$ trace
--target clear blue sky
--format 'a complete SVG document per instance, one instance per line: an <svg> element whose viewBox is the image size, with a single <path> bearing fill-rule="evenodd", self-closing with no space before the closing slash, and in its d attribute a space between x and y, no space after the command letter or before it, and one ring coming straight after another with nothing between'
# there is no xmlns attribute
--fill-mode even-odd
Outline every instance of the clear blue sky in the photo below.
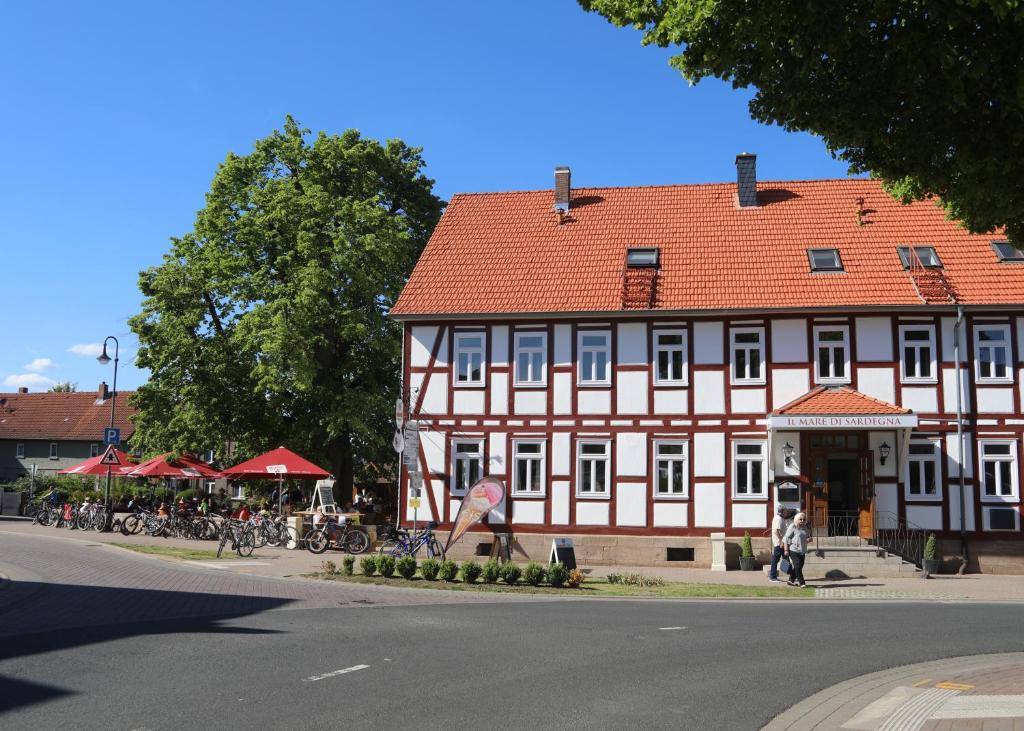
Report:
<svg viewBox="0 0 1024 731"><path fill-rule="evenodd" d="M327 2L7 3L0 28L0 128L5 164L0 179L0 311L6 315L7 333L0 351L0 391L23 384L44 391L52 380L77 382L79 390L91 390L112 372L95 361L94 348L109 333L122 338L119 390L134 388L147 377L130 362L136 345L125 320L139 309L138 271L159 263L171 237L189 230L218 163L230 151L243 154L291 113L308 129L338 132L350 127L376 138L399 137L422 148L439 196L457 192L551 187L553 166L568 163L577 186L685 183L732 180L736 152L758 152L759 176L765 179L843 177L847 172L815 138L755 124L745 108L749 93L712 80L690 88L667 64L669 51L642 47L638 31L618 29L569 0L424 2L406 0L383 3Z"/></svg>

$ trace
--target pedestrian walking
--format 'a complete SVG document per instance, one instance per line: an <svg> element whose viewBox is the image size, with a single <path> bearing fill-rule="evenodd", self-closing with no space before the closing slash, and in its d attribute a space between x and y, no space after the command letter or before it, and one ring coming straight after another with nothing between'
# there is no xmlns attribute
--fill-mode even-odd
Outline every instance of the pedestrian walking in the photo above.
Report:
<svg viewBox="0 0 1024 731"><path fill-rule="evenodd" d="M779 582L778 565L784 554L783 545L783 538L796 511L780 505L771 523L772 552L769 575L769 582Z"/></svg>
<svg viewBox="0 0 1024 731"><path fill-rule="evenodd" d="M783 537L783 553L789 560L791 565L789 585L794 586L804 587L806 583L803 574L803 569L809 535L806 525L806 513L800 512L795 517Z"/></svg>

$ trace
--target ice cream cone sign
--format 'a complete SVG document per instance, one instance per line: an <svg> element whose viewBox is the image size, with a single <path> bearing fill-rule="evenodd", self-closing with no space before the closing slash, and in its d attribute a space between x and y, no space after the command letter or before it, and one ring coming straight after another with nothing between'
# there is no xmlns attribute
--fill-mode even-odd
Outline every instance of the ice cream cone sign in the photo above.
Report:
<svg viewBox="0 0 1024 731"><path fill-rule="evenodd" d="M474 484L467 492L462 501L446 545L446 549L459 539L473 524L481 521L484 516L503 501L505 494L505 488L503 482L495 477L485 476Z"/></svg>

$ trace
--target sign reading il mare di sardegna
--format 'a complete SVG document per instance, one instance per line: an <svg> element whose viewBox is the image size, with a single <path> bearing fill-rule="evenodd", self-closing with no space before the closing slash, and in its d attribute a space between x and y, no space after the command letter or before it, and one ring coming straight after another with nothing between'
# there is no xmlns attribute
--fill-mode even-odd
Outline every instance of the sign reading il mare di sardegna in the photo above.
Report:
<svg viewBox="0 0 1024 731"><path fill-rule="evenodd" d="M913 428L918 425L918 418L916 414L896 414L892 415L774 415L769 418L769 426L774 429L784 428L803 429L852 429Z"/></svg>

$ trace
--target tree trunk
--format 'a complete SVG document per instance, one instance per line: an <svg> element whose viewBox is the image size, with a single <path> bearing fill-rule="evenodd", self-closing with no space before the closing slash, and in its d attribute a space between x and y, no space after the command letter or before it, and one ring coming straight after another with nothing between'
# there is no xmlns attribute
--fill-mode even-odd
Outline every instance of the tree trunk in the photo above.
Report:
<svg viewBox="0 0 1024 731"><path fill-rule="evenodd" d="M354 464L350 432L345 432L344 434L333 440L328 444L328 452L331 463L330 468L336 480L334 494L340 505L354 502L353 482Z"/></svg>

